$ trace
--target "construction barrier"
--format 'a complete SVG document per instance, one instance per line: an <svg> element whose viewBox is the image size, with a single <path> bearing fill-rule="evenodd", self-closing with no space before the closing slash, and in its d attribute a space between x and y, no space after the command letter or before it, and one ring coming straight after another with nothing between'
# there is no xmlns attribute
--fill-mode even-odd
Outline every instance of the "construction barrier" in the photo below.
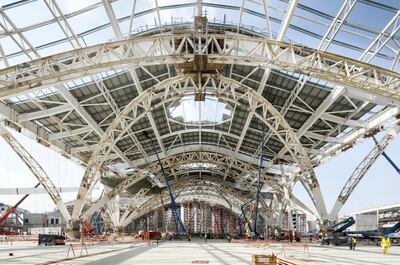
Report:
<svg viewBox="0 0 400 265"><path fill-rule="evenodd" d="M7 241L38 241L38 235L4 235L5 238L6 236ZM1 237L0 240L1 242Z"/></svg>
<svg viewBox="0 0 400 265"><path fill-rule="evenodd" d="M8 244L9 242L8 237L3 235L1 235L0 238L0 244Z"/></svg>
<svg viewBox="0 0 400 265"><path fill-rule="evenodd" d="M69 244L69 247L67 253L67 259L69 256L70 251L72 251L74 257L76 256L75 252L75 248L76 250L80 248L80 256L82 256L83 251L85 248L86 254L87 256L88 254L88 252L86 244L82 242L83 243L73 243Z"/></svg>
<svg viewBox="0 0 400 265"><path fill-rule="evenodd" d="M265 244L267 245L271 243L278 243L278 241L268 240L260 240L244 239L232 239L231 242L232 243L250 244Z"/></svg>
<svg viewBox="0 0 400 265"><path fill-rule="evenodd" d="M296 263L286 260L279 258L273 254L271 255L253 255L252 258L252 265L296 265Z"/></svg>
<svg viewBox="0 0 400 265"><path fill-rule="evenodd" d="M282 251L283 252L279 253L285 257L286 257L286 250L291 248L294 249L303 249L303 255L306 256L306 253L309 257L310 255L309 248L308 244L302 244L294 243L292 244L282 244Z"/></svg>

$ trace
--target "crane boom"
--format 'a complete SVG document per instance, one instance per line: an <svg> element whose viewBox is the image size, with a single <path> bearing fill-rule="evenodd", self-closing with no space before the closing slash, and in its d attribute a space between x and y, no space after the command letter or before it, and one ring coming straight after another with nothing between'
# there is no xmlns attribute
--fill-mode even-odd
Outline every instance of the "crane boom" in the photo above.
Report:
<svg viewBox="0 0 400 265"><path fill-rule="evenodd" d="M393 226L384 232L384 236L388 236L393 233L396 233L399 229L400 231L400 222L397 223Z"/></svg>
<svg viewBox="0 0 400 265"><path fill-rule="evenodd" d="M350 217L344 220L345 221L340 222L333 226L331 227L334 228L339 226L341 227L337 228L335 231L334 229L334 233L342 232L351 226L355 223L355 219L352 217ZM343 226L340 226L341 224Z"/></svg>
<svg viewBox="0 0 400 265"><path fill-rule="evenodd" d="M17 208L30 194L25 194L15 205L7 209L6 213L0 218L0 226L1 226L5 223L8 218ZM38 184L33 187L36 188L41 184L39 182Z"/></svg>
<svg viewBox="0 0 400 265"><path fill-rule="evenodd" d="M70 215L57 189L49 177L44 170L40 165L34 158L1 123L0 125L0 134L2 137L12 149L21 159L42 185L45 188L52 200L57 206L61 214L66 221L70 221Z"/></svg>

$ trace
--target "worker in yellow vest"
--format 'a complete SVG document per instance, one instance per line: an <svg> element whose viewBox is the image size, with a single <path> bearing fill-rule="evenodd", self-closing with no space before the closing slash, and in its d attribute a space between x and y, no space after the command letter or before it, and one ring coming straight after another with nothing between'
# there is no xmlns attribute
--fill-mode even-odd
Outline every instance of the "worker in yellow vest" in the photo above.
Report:
<svg viewBox="0 0 400 265"><path fill-rule="evenodd" d="M386 237L382 236L381 239L381 246L383 251L383 255L387 255L390 247L390 239L387 235Z"/></svg>
<svg viewBox="0 0 400 265"><path fill-rule="evenodd" d="M355 250L356 245L357 241L357 238L356 237L352 237L351 240L352 240L351 244L352 242L352 250Z"/></svg>

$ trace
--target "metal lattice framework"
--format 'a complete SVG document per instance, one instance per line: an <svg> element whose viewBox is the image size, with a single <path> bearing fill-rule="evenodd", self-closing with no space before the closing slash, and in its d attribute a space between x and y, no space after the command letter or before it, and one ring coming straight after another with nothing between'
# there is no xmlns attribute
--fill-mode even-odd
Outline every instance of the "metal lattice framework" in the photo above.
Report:
<svg viewBox="0 0 400 265"><path fill-rule="evenodd" d="M163 34L149 37L143 37L106 44L98 45L31 61L28 67L17 66L4 69L0 72L0 98L3 99L28 90L38 90L57 85L76 78L112 69L118 70L124 65L132 65L136 67L161 64L178 64L193 60L196 49L193 34ZM208 54L210 62L229 64L238 63L245 65L258 66L275 69L297 72L326 80L339 85L355 88L398 101L400 97L396 91L400 84L400 74L392 71L338 55L311 49L302 46L261 38L242 36L244 35L208 34L208 40L202 51L212 50ZM219 43L225 43L222 47Z"/></svg>
<svg viewBox="0 0 400 265"><path fill-rule="evenodd" d="M185 169L187 170L192 168L196 171L196 166L184 167L185 165L193 163L200 163L205 164L204 169L208 169L212 170L217 169L223 173L224 177L224 181L229 176L236 180L235 176L239 177L247 174L255 179L256 177L256 172L257 168L253 165L242 161L234 157L226 156L222 154L218 153L202 151L203 152L190 152L180 153L175 155L171 155L162 160L164 168L168 169L174 167L180 169ZM155 172L159 172L160 170L158 163L153 163L147 167L149 171ZM170 176L174 176L176 180L176 171L172 172L168 171ZM271 180L272 176L266 176L264 181ZM214 166L208 167L209 164ZM254 184L254 180L253 180L251 184ZM198 166L201 167L201 164Z"/></svg>
<svg viewBox="0 0 400 265"><path fill-rule="evenodd" d="M343 187L340 193L330 214L330 219L337 220L339 212L350 196L356 187L360 182L374 163L384 151L385 149L394 138L397 134L399 130L398 126L394 127L396 128L390 130L379 142L376 146L373 147L370 151L363 159L350 176L348 180Z"/></svg>
<svg viewBox="0 0 400 265"><path fill-rule="evenodd" d="M20 158L33 174L37 179L41 185L45 188L50 197L54 203L59 209L61 214L65 220L70 220L70 215L64 203L58 190L44 170L36 160L32 156L15 138L4 126L0 124L0 134L5 141Z"/></svg>
<svg viewBox="0 0 400 265"><path fill-rule="evenodd" d="M216 96L221 100L235 104L247 104L250 111L264 123L284 145L290 154L298 164L299 168L301 169L300 176L301 181L311 197L321 217L326 217L326 210L319 187L319 185L314 173L311 163L306 153L291 128L275 108L267 101L252 90L233 80L220 76L209 75L202 87L198 87L193 75L185 75L169 79L144 92L136 98L120 113L109 127L104 136L99 143L89 163L81 184L73 214L73 218L76 218L80 212L88 190L94 185L98 171L108 159L113 147L118 144L120 140L129 135L128 130L136 123L146 116L150 107L156 108L157 104L152 103L161 99L163 104L182 98L185 95L193 95L195 91L203 88L207 88L207 94Z"/></svg>
<svg viewBox="0 0 400 265"><path fill-rule="evenodd" d="M148 131L157 142L159 155L167 164L180 161L182 165L195 161L193 153L222 162L224 155L227 166L220 165L206 170L202 167L188 169L171 166L170 176L178 179L186 174L207 173L221 175L226 183L232 178L249 190L254 177L245 181L241 174L256 165L261 139L260 124L267 122L270 126L265 142L265 179L288 200L293 182L301 180L316 204L323 200L312 168L361 141L365 134L392 121L399 111L399 76L400 6L396 2L391 6L368 0L345 0L321 11L311 3L304 4L296 0L280 0L275 4L262 0L244 1L226 4L196 0L178 4L135 0L130 8L120 0L103 0L93 4L82 1L81 7L70 9L62 0L22 0L3 5L0 10L0 62L4 69L0 70L0 119L5 119L8 125L88 167L73 215L76 219L80 214L86 195L101 174L125 177L131 175L129 182L159 172L149 145L141 136L141 131ZM181 76L179 64L192 64L196 54L207 54L208 63L224 65L217 76L209 77L207 91L222 91L221 100L231 107L231 117L222 123L209 126L173 119L170 108L183 98L177 91L193 95L200 87L194 78ZM194 33L192 21L193 8L200 17L206 9L209 22L206 34ZM19 22L25 8L33 13L35 9L49 11L35 22ZM353 19L365 11L361 6L367 7L371 14L381 14L382 18L359 22ZM96 23L87 28L73 20L83 21L87 15ZM285 185L275 185L271 176L284 175ZM139 103L127 116L125 111L135 97ZM279 166L271 163L277 159L284 160L286 176ZM322 219L326 217L326 210L321 205L316 207ZM109 196L111 200L127 187L123 185ZM53 31L55 36L41 36L37 33ZM118 118L122 123L118 127L108 130ZM100 139L116 139L107 146ZM240 18L234 23L229 22L230 16ZM162 90L172 93L171 97L160 94ZM352 185L345 197L350 195L356 185ZM180 19L172 18L178 9ZM372 161L360 171L365 171L372 165ZM188 84L183 83L185 78L192 79ZM220 21L222 14L228 21ZM237 159L232 164L229 158ZM146 171L149 164L153 169Z"/></svg>
<svg viewBox="0 0 400 265"><path fill-rule="evenodd" d="M176 197L177 201L181 203L186 201L203 200L215 204L222 205L231 209L236 213L240 213L240 206L248 200L248 197L233 189L223 185L219 185L208 178L191 178L175 183L174 188L179 191L179 196ZM162 206L160 200L164 201L164 205L169 203L168 194L165 192L159 196L154 196L143 201L134 208L131 208L126 212L128 216L121 224L124 226L128 225L132 220L146 214L148 211ZM263 209L262 216L266 216L267 209ZM220 191L224 194L225 198L220 195ZM163 199L159 199L161 195ZM228 199L229 203L225 200Z"/></svg>

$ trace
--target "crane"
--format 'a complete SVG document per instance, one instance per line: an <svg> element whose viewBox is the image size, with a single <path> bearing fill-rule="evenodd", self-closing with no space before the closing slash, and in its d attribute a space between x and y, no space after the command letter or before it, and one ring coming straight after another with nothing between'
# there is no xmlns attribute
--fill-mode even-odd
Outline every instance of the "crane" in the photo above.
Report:
<svg viewBox="0 0 400 265"><path fill-rule="evenodd" d="M340 227L334 230L333 233L340 233L342 232L351 226L355 223L355 221L353 217L350 217L332 226L331 228L334 228L340 226Z"/></svg>
<svg viewBox="0 0 400 265"><path fill-rule="evenodd" d="M322 240L321 244L324 245L328 245L332 244L337 245L343 245L347 244L348 237L346 232L344 232L345 230L354 224L355 224L355 220L352 216L340 222L333 225L328 229L326 237Z"/></svg>
<svg viewBox="0 0 400 265"><path fill-rule="evenodd" d="M386 237L393 233L395 233L400 230L400 222L396 223L395 225L388 229L384 232L384 236Z"/></svg>
<svg viewBox="0 0 400 265"><path fill-rule="evenodd" d="M154 152L156 156L160 167L163 178L168 190L169 197L170 197L173 214L174 219L176 228L176 234L179 235L184 235L186 234L186 230L181 219L179 215L177 206L174 195L173 195L171 186L170 185L167 177L165 173L163 165L161 161L157 152L156 152L154 143L152 137L151 139L146 131L143 133L146 138L151 141L153 149L153 154Z"/></svg>
<svg viewBox="0 0 400 265"><path fill-rule="evenodd" d="M385 151L382 151L382 155L396 171L400 176L400 169L391 158L387 155ZM375 143L378 148L381 148L380 144L374 136L372 136L373 139Z"/></svg>
<svg viewBox="0 0 400 265"><path fill-rule="evenodd" d="M18 142L16 138L0 123L0 135L12 149L21 159L33 174L39 182L46 190L52 200L59 210L65 221L66 220L70 220L70 215L67 208L62 199L59 192L50 178L45 171L41 166L28 151L24 148L22 144Z"/></svg>
<svg viewBox="0 0 400 265"><path fill-rule="evenodd" d="M5 213L0 219L0 227L4 225L8 218L17 208L30 194L28 193L29 194L25 194L16 204L11 207L9 207ZM39 183L35 185L34 188L36 188L42 183Z"/></svg>
<svg viewBox="0 0 400 265"><path fill-rule="evenodd" d="M259 236L259 233L257 233L257 227L258 209L259 201L261 186L261 180L260 182L262 172L263 156L264 141L265 129L265 125L264 123L263 128L262 139L260 149L260 153L259 164L257 180L257 189L255 201L255 207L253 223L254 225L253 229L254 235L253 235L256 240Z"/></svg>

